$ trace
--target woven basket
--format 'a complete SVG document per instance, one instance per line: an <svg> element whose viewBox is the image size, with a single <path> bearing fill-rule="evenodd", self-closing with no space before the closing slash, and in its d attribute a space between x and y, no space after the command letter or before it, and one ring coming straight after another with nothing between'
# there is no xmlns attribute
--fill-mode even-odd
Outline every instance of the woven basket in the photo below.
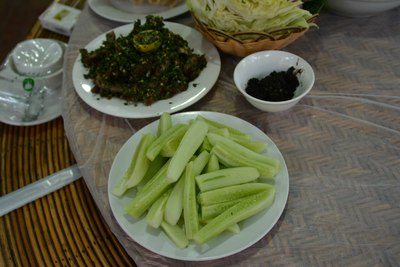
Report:
<svg viewBox="0 0 400 267"><path fill-rule="evenodd" d="M209 27L198 20L192 12L191 14L194 21L196 29L201 32L204 36L224 53L240 57L244 57L255 52L266 50L278 50L283 48L290 44L302 36L309 29L303 28L291 28L268 33L258 32L249 32L232 34L228 34L214 28ZM317 15L315 15L308 21L310 22L314 20Z"/></svg>

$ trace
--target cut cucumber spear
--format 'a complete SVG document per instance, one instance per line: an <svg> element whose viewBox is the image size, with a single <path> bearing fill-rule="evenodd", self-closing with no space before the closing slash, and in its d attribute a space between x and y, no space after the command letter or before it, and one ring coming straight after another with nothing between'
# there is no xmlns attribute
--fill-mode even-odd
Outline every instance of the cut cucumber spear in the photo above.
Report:
<svg viewBox="0 0 400 267"><path fill-rule="evenodd" d="M215 171L220 169L219 162L217 156L215 154L211 154L209 159L208 163L207 163L205 172L207 173L210 172Z"/></svg>
<svg viewBox="0 0 400 267"><path fill-rule="evenodd" d="M245 184L229 186L208 191L198 194L197 199L198 203L202 205L210 205L219 203L226 202L241 198L259 193L268 190L273 186L269 184L263 183L247 183Z"/></svg>
<svg viewBox="0 0 400 267"><path fill-rule="evenodd" d="M257 169L260 173L260 177L265 178L274 178L279 171L279 162L273 158L269 158L271 162L275 162L277 164L268 164L259 160L252 159L252 158L247 156L239 151L235 149L230 146L223 143L218 143L214 145L210 153L215 154L218 158L219 162L224 165L228 167L237 167L244 166L253 167Z"/></svg>
<svg viewBox="0 0 400 267"><path fill-rule="evenodd" d="M248 138L250 141L250 135L249 135L246 133L242 132L242 131L224 124L207 118L203 116L199 115L196 118L196 120L200 120L206 122L210 128L226 129L228 130L230 135L234 135L239 136L242 138Z"/></svg>
<svg viewBox="0 0 400 267"><path fill-rule="evenodd" d="M178 221L181 216L183 208L183 193L185 181L184 174L182 175L175 184L169 197L166 204L165 209L164 220L170 224L175 225ZM202 151L193 161L193 174L196 176L200 174L209 160L209 153L206 151Z"/></svg>
<svg viewBox="0 0 400 267"><path fill-rule="evenodd" d="M168 190L172 183L166 179L166 173L168 166L169 160L155 175L149 182L145 184L141 190L136 195L131 202L126 205L124 209L129 215L135 218L139 218L162 194Z"/></svg>
<svg viewBox="0 0 400 267"><path fill-rule="evenodd" d="M164 221L161 223L161 227L162 229L167 235L178 247L182 249L187 247L189 242L183 230L177 225L171 225L168 223Z"/></svg>
<svg viewBox="0 0 400 267"><path fill-rule="evenodd" d="M207 119L203 117L197 117L197 120L202 120L208 123L209 129L209 133L211 133L219 135L230 139L255 152L260 153L264 151L267 147L267 143L265 142L251 140L251 138L249 135L234 128L229 127L229 128L219 128L222 127L227 127L229 126L227 126L217 122Z"/></svg>
<svg viewBox="0 0 400 267"><path fill-rule="evenodd" d="M241 184L253 181L259 177L260 177L260 174L256 168L250 167L234 167L222 169L196 176L196 181L198 186L202 192L223 187L229 186L237 184Z"/></svg>
<svg viewBox="0 0 400 267"><path fill-rule="evenodd" d="M146 173L150 164L150 160L146 157L146 153L149 146L155 138L154 134L149 133L145 133L142 137L134 153L130 164L128 168L125 172L121 180L112 191L113 194L119 197L123 195L126 191L126 190L135 186L142 180Z"/></svg>
<svg viewBox="0 0 400 267"><path fill-rule="evenodd" d="M145 219L146 223L154 228L158 228L163 220L165 208L165 205L171 192L171 190L169 190L166 192L152 204L147 213Z"/></svg>
<svg viewBox="0 0 400 267"><path fill-rule="evenodd" d="M206 166L209 160L210 156L210 154L206 151L202 151L200 154L193 159L193 172L195 176L196 176L200 175L203 170Z"/></svg>
<svg viewBox="0 0 400 267"><path fill-rule="evenodd" d="M169 140L164 144L160 153L161 156L166 157L172 157L175 153L179 145L179 144L183 137L186 131L179 131L178 133L174 134L174 137Z"/></svg>
<svg viewBox="0 0 400 267"><path fill-rule="evenodd" d="M183 208L183 192L185 180L182 176L175 184L165 206L164 220L171 225L176 225L178 221L181 216Z"/></svg>
<svg viewBox="0 0 400 267"><path fill-rule="evenodd" d="M240 202L244 198L240 198L233 200L209 205L202 205L200 206L201 212L201 220L210 220L216 217L223 212L229 208Z"/></svg>
<svg viewBox="0 0 400 267"><path fill-rule="evenodd" d="M159 137L154 140L148 148L146 155L149 160L153 161L162 150L165 144L177 137L187 130L188 126L184 124L175 124L167 130L160 135Z"/></svg>
<svg viewBox="0 0 400 267"><path fill-rule="evenodd" d="M249 159L250 160L270 165L277 169L278 169L280 164L278 160L274 158L266 156L262 154L255 152L252 150L226 137L217 134L211 133L207 133L207 137L210 143L214 146L217 144L220 144L230 149L230 150L242 155L244 157Z"/></svg>
<svg viewBox="0 0 400 267"><path fill-rule="evenodd" d="M140 183L136 186L137 191L139 192L150 179L154 177L154 176L163 165L167 162L168 158L163 157L159 155L152 161L151 161L147 171L145 175L142 179Z"/></svg>
<svg viewBox="0 0 400 267"><path fill-rule="evenodd" d="M192 239L194 235L199 229L199 221L197 207L196 199L196 195L195 178L193 170L193 160L187 164L185 171L184 181L183 198L183 210L185 229L185 233L188 240Z"/></svg>
<svg viewBox="0 0 400 267"><path fill-rule="evenodd" d="M272 205L275 195L275 189L273 186L271 189L248 197L242 201L228 209L218 216L216 217L203 227L195 234L193 238L197 244L203 244L209 240L215 237L224 231L229 227L234 224L244 220L250 217L263 210L268 208Z"/></svg>
<svg viewBox="0 0 400 267"><path fill-rule="evenodd" d="M182 139L175 153L171 159L171 162L167 171L167 179L172 182L174 182L178 180L184 170L186 165L195 153L202 143L208 131L208 127L206 123L202 121L194 121L189 127Z"/></svg>
<svg viewBox="0 0 400 267"><path fill-rule="evenodd" d="M172 118L170 114L171 113L165 112L164 111L160 117L159 122L157 129L157 137L161 136L164 133L170 128L171 128L173 124L172 122Z"/></svg>

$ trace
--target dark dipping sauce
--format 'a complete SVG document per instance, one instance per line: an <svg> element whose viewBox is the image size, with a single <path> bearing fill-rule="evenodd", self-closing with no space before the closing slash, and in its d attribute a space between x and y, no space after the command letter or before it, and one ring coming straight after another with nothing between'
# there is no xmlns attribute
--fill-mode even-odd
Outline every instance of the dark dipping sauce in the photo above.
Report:
<svg viewBox="0 0 400 267"><path fill-rule="evenodd" d="M291 67L286 71L274 71L267 76L261 79L253 78L249 80L245 89L248 94L258 99L268 101L274 101L272 102L291 100L294 96L295 89L300 85L297 75L301 70Z"/></svg>

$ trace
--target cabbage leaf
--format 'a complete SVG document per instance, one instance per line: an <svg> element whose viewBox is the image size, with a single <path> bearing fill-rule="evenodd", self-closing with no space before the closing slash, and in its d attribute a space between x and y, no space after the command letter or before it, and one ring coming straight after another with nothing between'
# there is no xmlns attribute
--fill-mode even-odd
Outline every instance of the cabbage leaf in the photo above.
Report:
<svg viewBox="0 0 400 267"><path fill-rule="evenodd" d="M190 12L195 15L197 19L208 26L222 31L231 34L242 32L263 32L268 33L279 30L296 27L301 28L308 28L314 24L307 22L313 16L309 11L302 8L303 1L297 0L249 0L245 1L241 0L185 0Z"/></svg>

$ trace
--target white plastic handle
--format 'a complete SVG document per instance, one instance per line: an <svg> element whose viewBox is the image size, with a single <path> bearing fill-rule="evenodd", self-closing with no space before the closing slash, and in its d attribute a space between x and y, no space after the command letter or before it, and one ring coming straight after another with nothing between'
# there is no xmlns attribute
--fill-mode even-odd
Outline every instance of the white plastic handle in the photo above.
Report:
<svg viewBox="0 0 400 267"><path fill-rule="evenodd" d="M76 165L71 166L53 174L32 183L5 195L0 198L0 217L37 199L57 190L70 183L80 178L81 176L78 166Z"/></svg>

